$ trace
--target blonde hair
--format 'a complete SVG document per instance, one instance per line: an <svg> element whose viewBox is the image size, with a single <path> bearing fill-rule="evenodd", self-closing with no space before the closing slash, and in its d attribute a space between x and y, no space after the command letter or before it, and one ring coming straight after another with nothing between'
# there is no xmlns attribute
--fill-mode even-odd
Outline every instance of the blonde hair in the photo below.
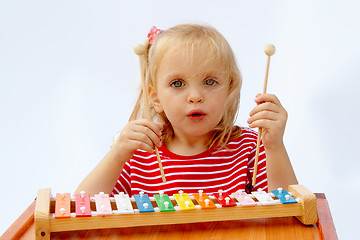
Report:
<svg viewBox="0 0 360 240"><path fill-rule="evenodd" d="M146 91L151 87L156 89L156 76L159 64L166 53L180 49L188 50L190 56L197 47L205 47L211 57L208 61L217 61L223 63L229 79L229 94L226 105L227 110L218 124L212 131L209 140L208 147L226 148L229 139L235 138L241 136L241 128L234 125L238 112L242 79L232 49L226 40L217 30L212 27L194 24L182 24L169 29L163 32L156 37L155 42L151 45L147 42L145 45L145 52L141 57L142 77L144 80L142 84L136 104L130 118L132 120L146 117L146 111L149 111L151 120L160 120L164 123L164 127L162 137L162 141L166 144L173 138L174 134L171 124L164 113L158 114L150 102L149 95Z"/></svg>

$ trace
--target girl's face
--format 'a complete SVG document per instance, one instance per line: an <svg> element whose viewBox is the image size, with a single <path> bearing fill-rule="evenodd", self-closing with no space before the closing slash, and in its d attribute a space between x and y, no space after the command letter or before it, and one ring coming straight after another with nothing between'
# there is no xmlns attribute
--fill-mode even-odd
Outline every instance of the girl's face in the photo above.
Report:
<svg viewBox="0 0 360 240"><path fill-rule="evenodd" d="M191 57L184 51L179 50L167 53L163 57L160 62L156 77L156 89L150 89L150 96L156 111L159 113L164 112L174 128L174 138L182 138L195 140L206 139L211 130L215 128L222 118L225 108L226 100L229 93L229 81L223 65L220 61L209 61L209 55L204 47L195 49Z"/></svg>

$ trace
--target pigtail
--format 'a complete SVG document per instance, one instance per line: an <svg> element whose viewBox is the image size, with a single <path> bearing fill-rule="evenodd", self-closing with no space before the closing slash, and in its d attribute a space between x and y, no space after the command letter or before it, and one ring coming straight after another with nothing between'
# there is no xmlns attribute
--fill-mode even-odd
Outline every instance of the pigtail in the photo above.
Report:
<svg viewBox="0 0 360 240"><path fill-rule="evenodd" d="M141 79L141 83L138 97L134 108L130 116L129 121L138 119L145 118L151 119L150 110L151 106L150 105L148 90L147 77L148 79L148 58L150 45L148 41L144 41L146 42L143 44L139 44L134 47L134 52L139 56L139 60Z"/></svg>

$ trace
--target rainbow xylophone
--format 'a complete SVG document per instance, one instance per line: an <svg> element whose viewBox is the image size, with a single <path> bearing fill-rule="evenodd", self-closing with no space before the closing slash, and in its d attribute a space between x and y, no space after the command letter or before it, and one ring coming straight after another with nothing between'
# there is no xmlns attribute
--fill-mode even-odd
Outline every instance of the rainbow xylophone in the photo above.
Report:
<svg viewBox="0 0 360 240"><path fill-rule="evenodd" d="M289 185L288 191L280 189L267 193L261 190L247 194L243 192L236 192L229 195L222 191L212 194L206 194L201 190L195 194L187 194L182 191L170 197L162 192L151 197L142 192L131 197L123 193L110 198L108 194L100 193L90 198L89 194L81 193L71 197L69 193L57 193L55 200L51 195L51 189L39 189L37 197L35 211L35 229L36 239L50 239L50 232L57 232L94 229L157 225L202 222L277 217L286 217L293 216L299 219L304 225L312 225L318 222L316 196L302 185Z"/></svg>

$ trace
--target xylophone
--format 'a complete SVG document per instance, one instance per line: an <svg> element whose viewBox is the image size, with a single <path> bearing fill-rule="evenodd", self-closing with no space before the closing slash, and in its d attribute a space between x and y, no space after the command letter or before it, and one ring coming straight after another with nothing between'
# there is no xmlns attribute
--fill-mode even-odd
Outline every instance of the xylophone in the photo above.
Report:
<svg viewBox="0 0 360 240"><path fill-rule="evenodd" d="M247 194L243 192L235 192L230 195L222 191L212 194L206 194L201 190L195 194L187 194L182 191L170 197L162 192L151 197L142 192L131 197L123 193L110 198L108 194L100 193L90 198L89 194L83 192L72 198L69 193L57 193L55 200L51 195L51 189L39 189L37 197L35 211L35 229L36 239L50 239L50 233L55 232L96 229L156 225L233 220L275 217L286 217L293 216L299 219L304 225L311 225L318 222L316 196L302 185L290 185L287 191L280 188L269 193L260 190Z"/></svg>

